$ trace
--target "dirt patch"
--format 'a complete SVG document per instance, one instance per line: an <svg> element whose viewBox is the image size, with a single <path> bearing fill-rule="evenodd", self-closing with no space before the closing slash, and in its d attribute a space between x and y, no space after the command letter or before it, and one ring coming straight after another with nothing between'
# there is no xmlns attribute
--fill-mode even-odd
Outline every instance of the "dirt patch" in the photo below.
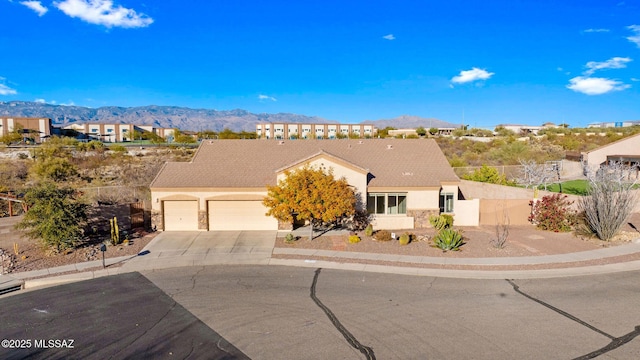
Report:
<svg viewBox="0 0 640 360"><path fill-rule="evenodd" d="M284 238L277 238L276 247L305 249L336 250L350 252L378 253L430 257L468 258L515 257L553 255L585 251L624 244L640 237L640 233L633 228L634 223L640 224L640 214L634 214L633 220L628 223L616 238L609 242L604 242L596 238L578 235L574 233L557 233L539 230L532 226L510 226L509 235L505 248L496 248L493 243L496 237L496 230L494 226L471 227L460 228L463 232L465 244L461 247L460 251L452 251L444 252L437 248L432 247L432 239L435 234L434 229L425 229L410 231L419 240L403 246L394 240L385 242L378 241L366 236L362 233L358 233L362 240L358 243L348 243L348 235L321 236L309 242L308 237L302 237L292 243L287 243ZM405 231L395 231L399 235Z"/></svg>
<svg viewBox="0 0 640 360"><path fill-rule="evenodd" d="M5 258L3 262L4 269L4 273L12 273L38 270L102 259L102 253L100 250L101 244L109 239L106 237L94 237L78 248L57 254L43 248L35 241L24 238L16 237L10 241L4 241L0 246L0 254L4 253ZM105 258L110 258L124 256L132 256L138 254L158 233L149 233L142 231L135 231L127 244L112 245L110 244L106 246Z"/></svg>

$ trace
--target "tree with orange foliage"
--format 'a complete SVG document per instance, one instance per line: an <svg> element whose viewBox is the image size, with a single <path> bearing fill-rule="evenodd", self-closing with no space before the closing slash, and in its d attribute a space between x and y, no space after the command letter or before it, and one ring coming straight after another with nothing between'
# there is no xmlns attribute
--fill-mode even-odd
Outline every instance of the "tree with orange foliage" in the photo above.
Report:
<svg viewBox="0 0 640 360"><path fill-rule="evenodd" d="M295 216L297 220L305 220L310 222L310 239L313 239L313 229L315 225L332 223L351 216L355 213L356 197L354 190L348 183L345 178L335 179L332 170L326 171L322 169L316 169L307 165L296 170L285 172L286 178L279 181L276 186L268 186L268 196L263 200L263 204L270 209L266 215L274 217L280 221L287 222L293 222Z"/></svg>

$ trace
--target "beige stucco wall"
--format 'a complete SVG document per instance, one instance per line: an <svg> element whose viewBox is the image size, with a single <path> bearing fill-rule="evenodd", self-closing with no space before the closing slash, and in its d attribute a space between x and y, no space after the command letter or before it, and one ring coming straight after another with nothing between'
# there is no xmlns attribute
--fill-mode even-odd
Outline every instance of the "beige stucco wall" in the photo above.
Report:
<svg viewBox="0 0 640 360"><path fill-rule="evenodd" d="M360 209L366 208L367 180L367 174L361 170L345 166L325 157L314 159L307 163L301 164L296 168L302 167L306 164L308 164L313 168L322 168L328 171L331 169L335 178L339 179L344 177L349 184L353 186L356 196L360 196ZM286 175L283 172L277 175L278 182L285 179Z"/></svg>
<svg viewBox="0 0 640 360"><path fill-rule="evenodd" d="M216 198L230 200L236 199L239 200L259 199L267 196L266 188L261 191L236 191L232 190L228 191L208 191L204 190L198 191L189 191L185 189L181 191L152 191L152 210L157 211L161 211L161 202L164 200L177 200L182 196L184 200L191 199L198 199L198 211L206 211L207 204L207 200L213 200Z"/></svg>

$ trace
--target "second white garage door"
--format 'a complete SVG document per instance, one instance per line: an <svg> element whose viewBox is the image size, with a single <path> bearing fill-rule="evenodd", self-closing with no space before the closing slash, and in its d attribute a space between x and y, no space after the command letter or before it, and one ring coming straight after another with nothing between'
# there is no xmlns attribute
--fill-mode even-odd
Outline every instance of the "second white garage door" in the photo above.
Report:
<svg viewBox="0 0 640 360"><path fill-rule="evenodd" d="M209 230L278 230L278 223L275 218L265 215L268 209L263 205L261 201L209 201Z"/></svg>

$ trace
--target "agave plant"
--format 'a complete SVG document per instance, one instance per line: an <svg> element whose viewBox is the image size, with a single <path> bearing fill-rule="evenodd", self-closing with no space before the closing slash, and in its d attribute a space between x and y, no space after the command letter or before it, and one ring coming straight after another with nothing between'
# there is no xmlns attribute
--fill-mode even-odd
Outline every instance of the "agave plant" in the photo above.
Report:
<svg viewBox="0 0 640 360"><path fill-rule="evenodd" d="M445 228L440 231L435 235L433 247L439 248L445 251L459 251L461 246L464 245L462 234L461 232L450 228Z"/></svg>

